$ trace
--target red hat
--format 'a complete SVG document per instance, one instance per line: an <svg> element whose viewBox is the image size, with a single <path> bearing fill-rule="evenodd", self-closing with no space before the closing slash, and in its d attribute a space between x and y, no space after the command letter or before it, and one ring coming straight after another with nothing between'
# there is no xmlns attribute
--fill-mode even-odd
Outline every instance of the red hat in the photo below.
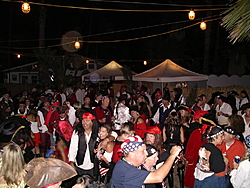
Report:
<svg viewBox="0 0 250 188"><path fill-rule="evenodd" d="M204 115L210 112L207 111L199 110L195 112L193 118L195 120L197 120Z"/></svg>
<svg viewBox="0 0 250 188"><path fill-rule="evenodd" d="M85 119L92 120L97 118L92 114L88 112L86 114L85 112L82 116L82 119Z"/></svg>
<svg viewBox="0 0 250 188"><path fill-rule="evenodd" d="M145 95L145 91L144 90L140 90L140 94Z"/></svg>
<svg viewBox="0 0 250 188"><path fill-rule="evenodd" d="M152 127L148 127L146 131L146 133L150 133L153 134L153 133L161 135L162 133L162 132L159 127L155 126L150 126Z"/></svg>
<svg viewBox="0 0 250 188"><path fill-rule="evenodd" d="M162 95L162 91L157 91L156 94Z"/></svg>
<svg viewBox="0 0 250 188"><path fill-rule="evenodd" d="M61 102L57 101L53 103L52 102L52 106L60 105L60 103Z"/></svg>

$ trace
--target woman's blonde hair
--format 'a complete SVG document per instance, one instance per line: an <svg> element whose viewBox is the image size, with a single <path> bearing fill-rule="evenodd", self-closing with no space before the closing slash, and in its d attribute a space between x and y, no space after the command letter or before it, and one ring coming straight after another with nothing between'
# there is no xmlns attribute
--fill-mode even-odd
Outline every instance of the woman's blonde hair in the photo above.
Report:
<svg viewBox="0 0 250 188"><path fill-rule="evenodd" d="M25 164L23 156L21 149L18 145L14 143L11 143L4 147L4 152L2 158L2 165L1 172L3 176L5 181L6 181L7 185L15 184L17 185L22 181L25 174L24 167Z"/></svg>

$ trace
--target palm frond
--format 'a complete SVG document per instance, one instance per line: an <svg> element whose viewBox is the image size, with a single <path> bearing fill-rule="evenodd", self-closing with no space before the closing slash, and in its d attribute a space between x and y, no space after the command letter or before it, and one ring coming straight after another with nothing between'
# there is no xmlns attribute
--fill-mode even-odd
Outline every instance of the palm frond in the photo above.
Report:
<svg viewBox="0 0 250 188"><path fill-rule="evenodd" d="M229 33L229 35L228 37L232 43L239 42L245 40L249 41L250 39L250 0L239 0L233 5L223 13L224 17L223 17L221 25L226 28L226 29Z"/></svg>

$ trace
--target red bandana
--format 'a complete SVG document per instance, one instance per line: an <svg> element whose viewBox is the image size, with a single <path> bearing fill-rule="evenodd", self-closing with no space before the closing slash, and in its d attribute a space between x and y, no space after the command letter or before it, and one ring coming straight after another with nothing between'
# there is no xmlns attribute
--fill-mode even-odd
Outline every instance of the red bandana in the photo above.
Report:
<svg viewBox="0 0 250 188"><path fill-rule="evenodd" d="M88 112L86 114L85 112L82 116L82 119L85 119L92 120L97 118L92 114Z"/></svg>

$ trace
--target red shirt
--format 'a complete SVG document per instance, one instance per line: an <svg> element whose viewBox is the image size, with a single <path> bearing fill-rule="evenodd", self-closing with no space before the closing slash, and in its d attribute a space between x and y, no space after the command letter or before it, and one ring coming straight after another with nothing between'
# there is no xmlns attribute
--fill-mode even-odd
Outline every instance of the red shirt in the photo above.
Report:
<svg viewBox="0 0 250 188"><path fill-rule="evenodd" d="M112 114L110 110L108 109L104 109L100 106L96 106L98 107L94 108L94 110L96 113L96 117L98 121L102 124L111 124L111 118ZM108 119L106 119L106 122L100 122L101 119L106 118L108 117ZM105 114L105 110L107 111Z"/></svg>
<svg viewBox="0 0 250 188"><path fill-rule="evenodd" d="M233 166L234 156L238 156L242 157L245 154L246 150L243 144L237 139L235 139L235 142L230 146L228 150L226 150L226 144L223 140L222 144L217 146L222 152L222 154L226 154L226 158L227 157L229 161L229 165L230 169L233 169Z"/></svg>

